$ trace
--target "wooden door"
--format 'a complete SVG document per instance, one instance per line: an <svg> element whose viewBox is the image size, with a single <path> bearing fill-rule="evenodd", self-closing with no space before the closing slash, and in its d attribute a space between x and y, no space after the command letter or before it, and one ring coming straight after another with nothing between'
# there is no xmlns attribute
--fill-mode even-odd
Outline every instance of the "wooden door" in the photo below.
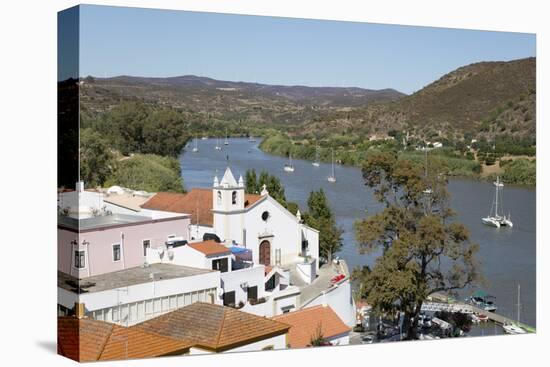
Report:
<svg viewBox="0 0 550 367"><path fill-rule="evenodd" d="M270 243L267 241L262 241L259 247L259 263L268 266L271 264L270 259L271 252Z"/></svg>

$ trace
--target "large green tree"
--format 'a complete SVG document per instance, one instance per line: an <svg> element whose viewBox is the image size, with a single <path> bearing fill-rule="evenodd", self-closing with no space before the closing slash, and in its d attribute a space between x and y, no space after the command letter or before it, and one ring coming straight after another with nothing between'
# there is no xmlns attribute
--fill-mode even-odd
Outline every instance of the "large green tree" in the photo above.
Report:
<svg viewBox="0 0 550 367"><path fill-rule="evenodd" d="M80 152L79 156L80 172L80 178L88 187L94 187L103 185L105 181L111 174L115 167L115 161L112 153L109 148L107 141L103 138L101 134L90 129L82 129L80 132Z"/></svg>
<svg viewBox="0 0 550 367"><path fill-rule="evenodd" d="M174 158L148 154L136 154L136 155L118 162L117 167L105 182L106 186L118 185L136 190L143 190L151 192L165 191L178 192L184 192L183 182L178 161Z"/></svg>
<svg viewBox="0 0 550 367"><path fill-rule="evenodd" d="M308 201L308 211L304 215L304 220L307 225L320 231L319 236L319 247L321 256L324 256L330 263L332 260L332 256L342 248L342 236L343 230L337 226L334 215L329 205L326 195L322 189L311 192Z"/></svg>
<svg viewBox="0 0 550 367"><path fill-rule="evenodd" d="M415 339L418 317L423 303L430 294L437 292L452 292L475 283L480 279L479 266L475 256L479 246L469 241L469 233L466 227L452 220L454 214L449 205L449 197L445 175L446 167L435 158L423 163L416 163L407 159L398 159L396 152L383 152L368 157L362 168L363 177L366 185L374 190L374 196L386 207L380 212L355 223L355 231L360 250L367 253L382 250L372 269L364 269L360 274L365 298L380 312L395 315L399 312L404 313L403 330L407 339Z"/></svg>

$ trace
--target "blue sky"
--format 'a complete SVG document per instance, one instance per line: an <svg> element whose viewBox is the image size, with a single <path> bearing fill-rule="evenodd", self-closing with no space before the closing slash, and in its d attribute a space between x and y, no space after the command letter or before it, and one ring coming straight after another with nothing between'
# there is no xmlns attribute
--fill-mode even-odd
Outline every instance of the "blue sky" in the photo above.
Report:
<svg viewBox="0 0 550 367"><path fill-rule="evenodd" d="M495 32L328 21L235 15L86 5L80 8L80 75L109 76L123 75L146 76L173 76L191 74L211 77L216 79L290 85L327 86L354 86L373 89L393 88L406 93L412 93L457 67L480 61L510 60L532 56L536 53L535 35L505 32Z"/></svg>

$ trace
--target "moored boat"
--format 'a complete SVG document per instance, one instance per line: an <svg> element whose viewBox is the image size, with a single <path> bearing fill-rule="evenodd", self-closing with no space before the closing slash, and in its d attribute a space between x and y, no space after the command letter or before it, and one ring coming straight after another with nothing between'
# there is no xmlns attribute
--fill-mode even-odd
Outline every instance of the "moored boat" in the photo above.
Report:
<svg viewBox="0 0 550 367"><path fill-rule="evenodd" d="M495 196L492 203L490 212L488 216L481 219L482 223L488 226L499 228L504 226L509 227L513 227L513 223L509 214L508 216L499 213L499 206L502 211L502 196L500 192L503 189L504 185L500 180L500 177L497 177L497 179L494 183L495 189Z"/></svg>

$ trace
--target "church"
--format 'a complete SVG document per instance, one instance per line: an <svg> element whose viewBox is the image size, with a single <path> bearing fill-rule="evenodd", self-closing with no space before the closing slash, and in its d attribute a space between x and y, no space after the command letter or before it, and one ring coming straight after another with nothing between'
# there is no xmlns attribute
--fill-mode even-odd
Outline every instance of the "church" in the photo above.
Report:
<svg viewBox="0 0 550 367"><path fill-rule="evenodd" d="M192 189L187 194L165 193L159 192L142 205L142 211L156 218L183 213L191 214L190 239L201 240L206 236L215 235L226 244L245 248L251 251L253 263L269 266L284 266L298 263L308 259L315 263L315 271L319 269L319 232L303 223L299 212L291 213L272 197L264 186L260 195L246 193L244 180L241 175L237 181L228 166L222 178L214 177L212 189Z"/></svg>

